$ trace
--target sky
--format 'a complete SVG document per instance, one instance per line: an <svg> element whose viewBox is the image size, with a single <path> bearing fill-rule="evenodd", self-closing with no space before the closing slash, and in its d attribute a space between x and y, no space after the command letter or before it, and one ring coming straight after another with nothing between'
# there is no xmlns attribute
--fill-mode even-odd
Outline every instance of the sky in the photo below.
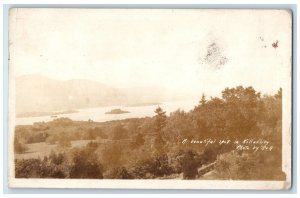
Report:
<svg viewBox="0 0 300 198"><path fill-rule="evenodd" d="M234 87L239 85L250 86L263 93L274 94L290 75L291 59L291 17L289 12L282 10L188 10L143 9L139 10L121 9L11 9L10 14L9 38L10 52L10 72L16 76L31 74L38 74L58 80L83 79L95 80L117 88L148 87L162 87L168 92L195 95L202 93L210 95L217 95L226 87Z"/></svg>

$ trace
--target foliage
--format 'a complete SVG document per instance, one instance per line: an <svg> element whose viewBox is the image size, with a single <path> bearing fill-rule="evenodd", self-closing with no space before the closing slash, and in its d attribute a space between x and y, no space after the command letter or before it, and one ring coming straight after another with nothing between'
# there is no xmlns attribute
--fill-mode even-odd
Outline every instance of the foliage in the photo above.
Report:
<svg viewBox="0 0 300 198"><path fill-rule="evenodd" d="M183 172L183 178L186 179L195 179L198 173L198 167L202 166L201 165L201 162L199 158L199 156L195 151L191 150L183 151L181 149L176 157L177 162L179 165L179 171L182 172Z"/></svg>
<svg viewBox="0 0 300 198"><path fill-rule="evenodd" d="M72 164L70 170L70 178L83 178L98 179L102 179L103 177L103 167L98 158L95 152L95 147L90 145L83 148L75 148L72 152Z"/></svg>
<svg viewBox="0 0 300 198"><path fill-rule="evenodd" d="M28 137L27 142L28 144L32 143L36 143L43 142L47 139L48 135L47 133L41 132L39 133L35 133Z"/></svg>
<svg viewBox="0 0 300 198"><path fill-rule="evenodd" d="M28 148L25 144L21 143L17 140L15 140L14 143L14 151L19 154L25 153L28 149Z"/></svg>
<svg viewBox="0 0 300 198"><path fill-rule="evenodd" d="M135 136L134 140L131 145L133 149L136 149L140 147L144 144L145 140L142 134L140 133L139 133Z"/></svg>
<svg viewBox="0 0 300 198"><path fill-rule="evenodd" d="M56 165L52 163L46 158L44 160L38 159L28 159L16 160L15 163L15 177L18 178L64 178L67 176L65 167L64 166Z"/></svg>
<svg viewBox="0 0 300 198"><path fill-rule="evenodd" d="M56 165L61 165L66 159L66 154L64 153L57 153L59 154L52 152L51 153L49 156L49 158L50 162Z"/></svg>
<svg viewBox="0 0 300 198"><path fill-rule="evenodd" d="M115 140L120 140L125 139L129 137L128 135L128 131L120 124L116 125L113 129L113 133L112 131L113 134L112 139Z"/></svg>
<svg viewBox="0 0 300 198"><path fill-rule="evenodd" d="M203 166L216 162L215 169L218 178L235 179L265 179L284 178L281 168L282 156L281 146L282 138L282 88L274 95L262 95L251 87L238 86L234 88L227 88L223 90L221 97L215 97L207 98L204 93L196 107L188 113L179 109L167 116L165 111L159 106L155 111L155 116L151 117L128 119L104 122L95 122L73 121L67 118L60 118L50 122L24 126L16 126L14 148L16 153L21 154L26 152L29 143L45 142L58 145L57 149L62 153L52 153L43 160L38 159L16 160L16 176L20 177L71 178L157 178L163 178L183 175L183 179L194 179L199 177L197 170ZM269 140L275 147L269 155L260 152L254 155L246 152L230 153L235 147L212 145L207 146L190 144L186 145L181 143L183 139L207 139L205 138L230 139L261 138ZM92 140L86 146L72 149L71 144L75 140ZM276 173L276 177L272 172Z"/></svg>
<svg viewBox="0 0 300 198"><path fill-rule="evenodd" d="M274 167L274 163L273 159L270 159L270 155L263 153L255 154L251 153L247 153L239 154L234 151L233 152L227 153L219 156L216 162L216 166L215 170L217 177L222 179L245 180L284 180L285 178L284 174L278 165Z"/></svg>
<svg viewBox="0 0 300 198"><path fill-rule="evenodd" d="M123 167L118 167L113 169L106 177L106 178L113 179L133 179L134 177L128 172L126 168L122 166Z"/></svg>
<svg viewBox="0 0 300 198"><path fill-rule="evenodd" d="M164 129L165 133L164 134L169 143L173 143L178 145L182 140L186 138L191 139L195 136L196 132L195 128L196 128L193 117L190 114L180 110L171 113L169 118L167 120L166 125Z"/></svg>
<svg viewBox="0 0 300 198"><path fill-rule="evenodd" d="M156 116L154 117L155 119L155 130L156 130L154 142L154 146L156 154L160 155L161 154L165 152L165 146L166 142L163 137L163 129L166 125L167 116L165 114L166 112L160 107L159 107L155 110Z"/></svg>
<svg viewBox="0 0 300 198"><path fill-rule="evenodd" d="M121 165L122 164L123 148L118 144L110 144L105 147L101 153L102 153L102 157L101 158L103 162L106 169L111 168L117 167Z"/></svg>
<svg viewBox="0 0 300 198"><path fill-rule="evenodd" d="M71 143L70 140L65 133L63 133L59 136L58 145L58 146L64 149L65 148L71 147Z"/></svg>
<svg viewBox="0 0 300 198"><path fill-rule="evenodd" d="M155 111L156 114L155 119L155 128L157 132L158 133L162 131L162 130L165 126L167 118L166 113L161 107L158 107Z"/></svg>
<svg viewBox="0 0 300 198"><path fill-rule="evenodd" d="M152 157L139 163L138 165L133 168L133 171L132 171L136 178L142 178L146 177L148 178L163 177L161 176L169 175L175 172L173 168L169 162L168 156L166 154L162 154L162 155Z"/></svg>

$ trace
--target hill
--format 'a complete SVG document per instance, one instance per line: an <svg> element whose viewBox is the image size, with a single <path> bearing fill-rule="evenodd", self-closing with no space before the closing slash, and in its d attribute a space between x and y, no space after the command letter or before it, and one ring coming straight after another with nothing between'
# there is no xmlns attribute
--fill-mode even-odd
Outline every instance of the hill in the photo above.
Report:
<svg viewBox="0 0 300 198"><path fill-rule="evenodd" d="M117 105L126 101L126 95L123 91L95 81L87 80L56 80L37 75L27 75L16 78L16 106L17 114L28 112L44 112L66 110L81 108L101 106Z"/></svg>

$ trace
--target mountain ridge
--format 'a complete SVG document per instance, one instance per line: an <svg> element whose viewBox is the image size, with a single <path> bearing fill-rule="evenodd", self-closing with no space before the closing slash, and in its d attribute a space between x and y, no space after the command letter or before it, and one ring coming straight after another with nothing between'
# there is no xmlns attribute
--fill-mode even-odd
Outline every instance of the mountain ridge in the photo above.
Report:
<svg viewBox="0 0 300 198"><path fill-rule="evenodd" d="M57 80L40 75L32 74L16 77L16 114L22 114L32 112L43 112L60 111L103 106L124 105L129 105L143 103L160 103L163 99L163 89L155 88L134 88L126 89L116 88L94 80L79 79L63 80Z"/></svg>

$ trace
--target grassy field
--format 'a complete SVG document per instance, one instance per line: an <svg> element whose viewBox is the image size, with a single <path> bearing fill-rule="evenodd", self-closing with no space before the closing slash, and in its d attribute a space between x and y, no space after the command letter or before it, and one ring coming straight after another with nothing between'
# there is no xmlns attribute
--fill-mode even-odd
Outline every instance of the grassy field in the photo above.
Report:
<svg viewBox="0 0 300 198"><path fill-rule="evenodd" d="M52 151L56 151L59 149L57 144L49 144L45 142L41 142L39 143L27 144L25 145L29 148L28 149L25 153L21 154L15 154L15 158L18 159L22 159L39 158L43 158L44 156L48 156L51 152ZM79 147L83 147L84 146L92 140L77 140L75 141L71 141L71 148Z"/></svg>

